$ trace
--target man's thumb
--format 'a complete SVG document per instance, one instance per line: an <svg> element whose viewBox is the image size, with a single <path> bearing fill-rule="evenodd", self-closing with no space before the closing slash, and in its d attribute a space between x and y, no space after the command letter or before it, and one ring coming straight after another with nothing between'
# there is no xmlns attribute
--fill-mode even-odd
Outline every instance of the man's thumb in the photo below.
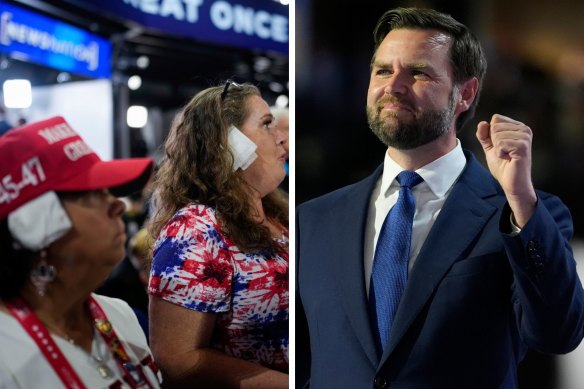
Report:
<svg viewBox="0 0 584 389"><path fill-rule="evenodd" d="M476 136L479 141L481 145L485 151L493 147L493 146L490 135L490 125L487 121L482 121L478 123L477 127Z"/></svg>

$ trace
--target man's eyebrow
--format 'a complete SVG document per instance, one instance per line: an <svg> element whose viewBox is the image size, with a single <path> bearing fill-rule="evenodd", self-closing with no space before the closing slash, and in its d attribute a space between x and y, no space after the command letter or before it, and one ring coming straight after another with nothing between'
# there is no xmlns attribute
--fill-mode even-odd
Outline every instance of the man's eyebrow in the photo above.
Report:
<svg viewBox="0 0 584 389"><path fill-rule="evenodd" d="M414 62L406 64L404 67L408 69L428 69L432 67L426 62L421 61L419 62ZM371 67L386 68L392 68L393 66L392 64L385 62L380 61L376 61L371 63Z"/></svg>
<svg viewBox="0 0 584 389"><path fill-rule="evenodd" d="M425 62L415 62L413 63L407 64L406 67L412 69L425 69L431 67Z"/></svg>
<svg viewBox="0 0 584 389"><path fill-rule="evenodd" d="M393 66L389 63L380 61L373 61L375 62L371 62L370 67L373 68L390 68Z"/></svg>

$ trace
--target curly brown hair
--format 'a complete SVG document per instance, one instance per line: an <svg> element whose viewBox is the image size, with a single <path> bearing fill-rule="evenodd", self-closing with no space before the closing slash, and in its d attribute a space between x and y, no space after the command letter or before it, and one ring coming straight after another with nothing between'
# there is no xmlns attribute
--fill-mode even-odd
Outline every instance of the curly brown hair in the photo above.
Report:
<svg viewBox="0 0 584 389"><path fill-rule="evenodd" d="M228 130L231 124L239 128L250 114L247 102L251 95L261 96L259 89L253 85L246 83L232 88L226 94L223 86L210 87L196 94L183 108L174 121L164 146L166 156L154 178L153 184L155 211L149 223L148 229L152 237L156 238L164 226L180 209L193 202L207 205L215 209L222 229L237 245L240 250L247 252L266 250L270 252L281 252L287 250L282 244L273 239L269 229L257 220L257 212L252 205L251 196L251 188L242 177L239 171L233 171L234 158L228 146ZM277 188L262 199L265 216L284 225L288 226L288 202L286 196Z"/></svg>

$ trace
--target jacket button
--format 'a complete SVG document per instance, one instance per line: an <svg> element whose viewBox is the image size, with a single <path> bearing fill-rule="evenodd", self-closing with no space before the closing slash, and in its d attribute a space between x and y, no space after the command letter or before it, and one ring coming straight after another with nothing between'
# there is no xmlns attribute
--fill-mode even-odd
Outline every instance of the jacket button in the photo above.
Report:
<svg viewBox="0 0 584 389"><path fill-rule="evenodd" d="M378 377L380 376L376 377L375 376L374 382L375 388L384 389L389 387L387 380L383 377Z"/></svg>

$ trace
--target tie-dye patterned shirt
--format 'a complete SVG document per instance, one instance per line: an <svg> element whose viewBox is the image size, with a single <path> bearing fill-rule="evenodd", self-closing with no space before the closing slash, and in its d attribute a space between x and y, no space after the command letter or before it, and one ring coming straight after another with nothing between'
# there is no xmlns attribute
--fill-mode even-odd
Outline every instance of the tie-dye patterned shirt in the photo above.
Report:
<svg viewBox="0 0 584 389"><path fill-rule="evenodd" d="M150 280L148 290L150 294L192 310L218 314L212 342L212 346L230 355L257 363L284 372L288 372L288 313L289 303L288 280L288 255L265 256L260 253L242 253L232 240L223 233L218 223L214 209L205 205L193 204L178 211L162 230L155 244ZM287 242L287 231L283 231L283 239Z"/></svg>

